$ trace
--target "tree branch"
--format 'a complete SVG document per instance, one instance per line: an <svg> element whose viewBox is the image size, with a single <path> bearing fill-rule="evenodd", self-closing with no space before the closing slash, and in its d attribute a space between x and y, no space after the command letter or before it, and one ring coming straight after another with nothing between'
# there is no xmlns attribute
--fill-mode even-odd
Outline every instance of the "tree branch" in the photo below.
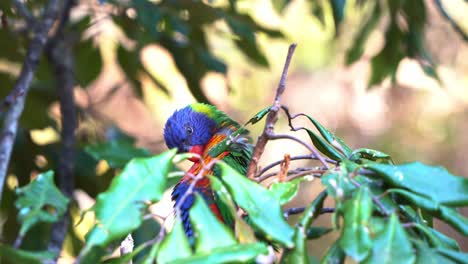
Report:
<svg viewBox="0 0 468 264"><path fill-rule="evenodd" d="M289 47L288 52L282 74L279 84L277 88L275 99L271 109L267 116L265 125L264 129L255 146L253 153L252 159L248 167L247 172L247 177L252 179L256 173L258 167L258 163L260 158L264 151L266 145L269 139L269 135L272 135L273 133L274 126L278 118L278 112L280 108L280 100L283 93L285 89L285 84L289 66L294 52L297 44L291 44Z"/></svg>
<svg viewBox="0 0 468 264"><path fill-rule="evenodd" d="M59 0L50 0L47 5L42 19L38 26L34 29L34 36L29 45L26 56L20 74L11 94L17 95L11 106L5 114L0 135L0 201L11 155L12 150L18 127L18 121L23 111L26 97L32 80L41 56L48 39L48 34L59 12Z"/></svg>
<svg viewBox="0 0 468 264"><path fill-rule="evenodd" d="M24 3L19 0L13 0L13 3L18 13L19 14L26 19L27 25L30 27L34 26L36 22L37 22L35 18L24 4Z"/></svg>
<svg viewBox="0 0 468 264"><path fill-rule="evenodd" d="M63 5L60 22L55 35L46 46L46 55L52 66L56 83L61 115L61 122L62 126L61 133L61 146L60 153L56 170L56 178L58 187L68 198L73 199L74 184L75 136L75 132L77 125L76 109L75 105L74 92L75 81L74 74L74 60L72 50L72 45L67 40L67 36L64 31L65 27L68 22L71 9L75 4L75 0L66 0ZM68 210L58 222L53 223L51 239L48 245L48 250L56 253L60 253L68 228L69 214Z"/></svg>

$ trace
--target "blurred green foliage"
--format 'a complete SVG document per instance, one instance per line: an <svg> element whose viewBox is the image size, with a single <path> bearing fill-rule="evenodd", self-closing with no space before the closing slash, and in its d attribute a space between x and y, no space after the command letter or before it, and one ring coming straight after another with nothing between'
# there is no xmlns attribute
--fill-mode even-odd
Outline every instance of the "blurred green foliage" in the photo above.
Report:
<svg viewBox="0 0 468 264"><path fill-rule="evenodd" d="M451 175L446 171L419 163L414 163L402 166L394 166L386 153L368 149L353 150L310 117L319 134L307 128L312 141L326 156L349 165L337 172L331 172L321 179L329 194L342 208L335 213L339 216L352 216L361 221L366 220L366 225L375 232L375 241L371 243L361 230L346 230L344 238L327 252L325 259L342 260L346 254L361 259L369 255L368 262L377 261L372 250L384 250L407 256L416 250L420 262L428 258L457 262L465 256L457 251L456 243L433 229L428 219L423 218L421 211L445 220L466 235L467 221L453 207L466 204L466 181ZM201 86L202 79L211 71L226 75L229 66L215 54L208 40L214 34L230 40L249 62L263 68L271 66L258 40L260 34L270 38L288 38L281 30L264 26L240 8L238 1L185 1L114 0L100 2L107 12L105 19L121 30L127 40L118 42L116 52L117 61L137 95L142 95L142 76L147 77L167 94L171 89L142 63L142 50L149 45L158 44L168 51L188 85L190 91L198 101L210 101ZM372 72L369 82L369 88L390 76L394 81L399 62L407 57L416 59L427 74L437 79L436 67L425 46L424 31L427 24L427 1L419 0L410 1L398 0L376 1L309 0L310 13L325 26L327 17L332 16L335 36L339 37L346 29L344 23L349 5L366 11L346 53L345 64L352 64L362 57L370 35L377 27L385 27L384 47L372 57ZM30 182L33 175L55 169L59 155L60 139L42 144L33 139L30 131L51 127L57 134L62 127L52 112L53 105L57 100L55 78L47 61L43 58L40 63L27 98L9 167L9 181L17 181L16 185L37 188L37 180ZM97 129L89 132L81 125L92 121L85 109L79 109L81 127L76 148L75 169L76 189L81 189L93 198L108 189L112 180L133 157L149 157L149 151L135 146L133 139L120 133L110 133L114 128ZM1 193L0 216L1 256L28 261L50 259L50 254L44 253L51 222L64 212L59 205L50 221L35 217L31 228L16 217L27 205L15 206L16 198L13 183ZM275 208L267 211L269 218L255 212L256 208L270 208L255 203L256 197L245 197L231 186L244 186L247 191L263 193L256 184L243 182L242 177L232 182L225 180L222 184L231 194L233 200L254 215L250 227L265 234L267 238L288 247L290 258L308 262L308 255L298 247L291 249L292 244L298 245L310 238L318 239L325 231L317 231L314 226L305 226L306 233L285 225L274 202L268 205ZM100 76L104 66L104 57L99 35L90 30L100 23L100 18L91 11L95 4L84 1L75 8L87 10L73 17L65 30L70 37L75 61L74 74L78 85L85 89ZM1 25L0 31L0 98L4 98L14 85L32 35L23 19L9 1L1 1L0 6ZM355 187L347 181L351 172L361 166L373 171L384 184L385 190L391 193L390 204L400 211L399 218L392 214L384 224L369 215L369 210L378 214L376 208L353 208L350 204L368 195L378 181L366 175L357 175L356 181L370 186L370 190ZM215 256L229 260L250 260L260 253L265 253L266 240L247 246L234 240ZM287 201L296 195L300 181L275 185L265 195L272 199ZM438 184L436 180L423 183L414 181L412 171L453 180L453 184ZM33 14L40 14L47 0L35 1L24 1ZM144 225L140 218L133 227L124 230L146 233L136 227L160 230L157 223ZM27 233L20 250L14 250L5 244L12 244L18 233ZM272 0L272 5L280 16L292 1ZM197 261L203 252L179 251L181 257ZM439 4L438 8L456 28L458 23ZM402 229L403 219L417 223L416 228ZM394 251L389 236L396 237L402 246ZM163 240L160 246L172 253L171 241ZM282 232L274 233L270 221L280 223ZM171 187L179 178L170 177L162 188ZM195 222L204 214L203 205L198 205L200 209L193 217ZM266 114L266 109L250 121L254 124ZM121 240L122 231L105 242ZM171 233L166 239L183 240L179 235ZM142 259L159 250L157 243ZM395 178L396 172L403 173L404 181ZM101 257L105 251L95 251L94 257ZM429 197L424 191L438 188ZM46 210L37 212L37 216L51 213ZM466 39L466 32L459 28L458 32ZM48 209L54 203L34 209ZM352 239L353 245L346 244Z"/></svg>

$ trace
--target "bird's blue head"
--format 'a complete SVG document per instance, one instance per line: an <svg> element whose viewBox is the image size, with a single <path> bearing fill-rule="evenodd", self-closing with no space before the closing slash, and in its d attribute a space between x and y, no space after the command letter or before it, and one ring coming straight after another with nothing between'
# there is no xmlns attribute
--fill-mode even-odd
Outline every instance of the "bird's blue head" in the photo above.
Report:
<svg viewBox="0 0 468 264"><path fill-rule="evenodd" d="M177 148L179 153L184 152L188 152L202 155L205 146L216 131L217 123L212 119L206 107L201 107L199 103L194 105L190 105L174 112L171 117L167 121L164 130L164 136L166 144L168 148Z"/></svg>

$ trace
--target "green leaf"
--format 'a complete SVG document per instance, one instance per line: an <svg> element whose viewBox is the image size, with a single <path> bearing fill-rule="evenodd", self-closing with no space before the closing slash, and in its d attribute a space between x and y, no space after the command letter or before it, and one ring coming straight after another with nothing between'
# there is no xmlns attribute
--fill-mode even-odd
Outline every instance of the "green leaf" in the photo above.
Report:
<svg viewBox="0 0 468 264"><path fill-rule="evenodd" d="M366 168L372 170L379 174L387 182L393 186L406 189L431 199L443 205L452 206L464 206L468 205L468 179L450 174L445 168L441 167L430 166L419 162L415 162L396 166L370 162L363 165Z"/></svg>
<svg viewBox="0 0 468 264"><path fill-rule="evenodd" d="M445 235L433 228L427 227L426 228L438 239L444 244L442 245L449 249L454 249L452 250L460 251L460 248L457 241Z"/></svg>
<svg viewBox="0 0 468 264"><path fill-rule="evenodd" d="M273 7L278 14L281 14L286 7L292 1L288 0L272 0L272 3Z"/></svg>
<svg viewBox="0 0 468 264"><path fill-rule="evenodd" d="M352 150L349 146L346 145L342 139L336 136L328 130L317 121L309 115L303 114L305 116L311 121L320 133L323 138L330 144L340 151L343 152L344 155L348 156L351 154Z"/></svg>
<svg viewBox="0 0 468 264"><path fill-rule="evenodd" d="M441 205L435 201L425 197L415 194L409 192L404 190L396 189L388 189L389 192L397 193L402 196L416 206L434 214L437 217L445 221L456 229L461 232L465 235L468 235L468 219L462 216L455 210L451 208Z"/></svg>
<svg viewBox="0 0 468 264"><path fill-rule="evenodd" d="M103 247L116 240L120 239L137 228L142 223L144 211L147 202L153 203L160 200L166 187L166 177L171 166L171 162L176 153L175 148L157 156L149 158L140 158L134 159L128 163L120 174L114 178L108 190L98 195L94 208L98 224L88 233L86 247L100 246Z"/></svg>
<svg viewBox="0 0 468 264"><path fill-rule="evenodd" d="M221 248L218 248L206 253L197 254L191 257L177 260L170 264L194 264L217 263L251 263L258 255L263 254L267 254L268 252L266 245L263 243L255 243L253 244L239 244Z"/></svg>
<svg viewBox="0 0 468 264"><path fill-rule="evenodd" d="M177 218L171 231L165 238L161 243L159 251L157 255L157 263L168 263L179 258L184 258L192 255L192 251L188 240L183 229L182 223L179 218Z"/></svg>
<svg viewBox="0 0 468 264"><path fill-rule="evenodd" d="M40 222L52 223L58 221L66 211L69 199L62 194L59 189L55 186L53 178L54 174L52 170L44 173L39 174L36 179L24 187L16 189L16 193L18 197L15 204L19 211L18 216L19 220L22 224L19 233L23 237L30 228Z"/></svg>
<svg viewBox="0 0 468 264"><path fill-rule="evenodd" d="M346 55L345 64L349 65L360 59L364 51L366 42L370 34L378 23L382 15L382 10L381 5L379 1L373 1L374 6L370 13L370 18L363 22L364 24L358 33L355 39L352 43L353 43L349 50L347 50Z"/></svg>
<svg viewBox="0 0 468 264"><path fill-rule="evenodd" d="M338 204L345 199L352 196L352 194L356 188L350 181L346 173L340 172L332 172L322 176L321 180L322 184L326 186L327 191L329 195L333 197Z"/></svg>
<svg viewBox="0 0 468 264"><path fill-rule="evenodd" d="M355 160L361 158L363 158L374 161L380 161L380 160L384 161L388 161L392 163L393 163L391 157L387 154L376 150L364 148L360 148L353 151L350 156L350 160Z"/></svg>
<svg viewBox="0 0 468 264"><path fill-rule="evenodd" d="M307 228L306 235L309 240L313 239L317 239L327 234L333 230L333 228L329 228L321 227L309 226L311 227Z"/></svg>
<svg viewBox="0 0 468 264"><path fill-rule="evenodd" d="M320 137L315 133L311 130L307 128L301 128L305 130L306 130L313 143L316 148L328 157L334 160L338 161L342 160L346 157L338 151L324 140L324 139Z"/></svg>
<svg viewBox="0 0 468 264"><path fill-rule="evenodd" d="M268 60L258 46L254 32L252 27L251 27L246 23L240 20L236 19L232 17L226 17L226 21L229 27L233 33L239 36L239 39L234 40L235 45L250 59L260 66L267 67L269 66Z"/></svg>
<svg viewBox="0 0 468 264"><path fill-rule="evenodd" d="M420 264L429 264L452 263L456 263L450 259L440 254L439 254L434 250L430 248L422 242L418 240L414 240L413 243L415 245L417 258L415 263Z"/></svg>
<svg viewBox="0 0 468 264"><path fill-rule="evenodd" d="M322 259L320 263L335 264L339 264L344 263L345 256L345 252L342 249L339 244L339 241L335 241L330 247Z"/></svg>
<svg viewBox="0 0 468 264"><path fill-rule="evenodd" d="M76 45L75 50L75 55L74 57L76 61L75 65L76 65L74 72L77 80L80 85L85 88L90 84L90 82L96 79L100 73L102 68L103 63L100 51L93 43L93 38L88 39L80 42Z"/></svg>
<svg viewBox="0 0 468 264"><path fill-rule="evenodd" d="M151 154L147 149L139 148L134 146L133 142L126 140L120 139L122 140L112 140L105 142L86 146L85 151L98 161L103 160L107 161L110 167L115 168L120 168L124 166L133 158L146 157L152 156Z"/></svg>
<svg viewBox="0 0 468 264"><path fill-rule="evenodd" d="M246 125L250 124L254 124L260 121L265 116L270 112L271 108L271 106L269 106L261 110L254 116L248 121L244 124Z"/></svg>
<svg viewBox="0 0 468 264"><path fill-rule="evenodd" d="M345 8L346 0L332 0L331 3L332 8L335 27L336 32L338 32L339 26L343 20L345 15Z"/></svg>
<svg viewBox="0 0 468 264"><path fill-rule="evenodd" d="M287 264L291 263L304 264L308 264L309 262L309 258L307 252L307 241L306 236L304 231L304 227L300 227L295 230L294 237L293 237L295 245L293 249L286 249L281 258L280 263L284 263Z"/></svg>
<svg viewBox="0 0 468 264"><path fill-rule="evenodd" d="M412 263L415 261L416 257L413 251L412 246L403 227L400 223L396 214L392 214L383 231L381 232L375 237L372 252L368 259L366 259L365 263Z"/></svg>
<svg viewBox="0 0 468 264"><path fill-rule="evenodd" d="M191 221L192 222L195 235L195 253L210 253L213 249L218 248L231 246L237 244L237 241L229 228L221 223L219 219L214 215L203 199L198 195L196 195L195 202L189 213Z"/></svg>
<svg viewBox="0 0 468 264"><path fill-rule="evenodd" d="M46 251L27 251L13 248L9 246L4 244L0 244L0 263L3 263L2 260L7 260L11 263L18 263L39 264L54 260L57 254L52 252Z"/></svg>
<svg viewBox="0 0 468 264"><path fill-rule="evenodd" d="M294 243L295 245L293 249L286 249L286 250L281 259L281 263L309 263L309 258L307 252L307 241L306 230L312 222L318 215L321 210L324 201L327 196L326 190L319 194L314 200L310 206L306 209L301 218L295 230L294 237Z"/></svg>
<svg viewBox="0 0 468 264"><path fill-rule="evenodd" d="M464 252L460 252L442 248L439 248L435 251L441 255L453 260L454 261L458 263L466 263L468 259L468 253Z"/></svg>
<svg viewBox="0 0 468 264"><path fill-rule="evenodd" d="M317 217L321 210L326 197L327 197L327 192L323 191L315 198L311 204L304 212L299 222L299 225L305 228L308 228L311 224L313 220Z"/></svg>
<svg viewBox="0 0 468 264"><path fill-rule="evenodd" d="M159 249L161 245L161 243L155 243L151 248L149 253L144 257L141 263L144 264L154 264L157 256L159 252Z"/></svg>
<svg viewBox="0 0 468 264"><path fill-rule="evenodd" d="M395 76L399 63L404 57L401 43L404 43L404 34L399 28L395 20L393 18L388 28L385 37L385 44L383 49L376 56L372 58L371 63L371 70L372 68L371 76L369 82L369 87L379 84L384 80L384 78L390 75L392 76L393 80L395 80Z"/></svg>
<svg viewBox="0 0 468 264"><path fill-rule="evenodd" d="M232 139L237 137L239 135L244 134L248 131L247 130L241 127L235 131L228 137L227 137L223 140L210 149L208 154L212 157L216 157L223 153L223 152L228 151L233 144L233 143Z"/></svg>
<svg viewBox="0 0 468 264"><path fill-rule="evenodd" d="M348 256L352 257L355 261L359 262L363 260L367 257L372 246L372 241L370 236L369 223L371 218L373 205L372 202L370 190L366 186L362 186L355 194L351 200L346 201L343 205L343 213L344 225L339 242L341 248L345 251Z"/></svg>
<svg viewBox="0 0 468 264"><path fill-rule="evenodd" d="M269 190L274 196L276 196L279 201L281 205L284 205L290 201L297 195L299 188L300 183L305 179L303 178L298 178L288 182L274 182L271 186Z"/></svg>
<svg viewBox="0 0 468 264"><path fill-rule="evenodd" d="M221 177L226 187L233 197L237 205L246 211L248 214L253 226L259 230L268 238L278 242L287 247L293 247L293 241L294 229L290 227L284 219L279 202L275 196L262 186L250 180L225 164L221 163L222 175Z"/></svg>

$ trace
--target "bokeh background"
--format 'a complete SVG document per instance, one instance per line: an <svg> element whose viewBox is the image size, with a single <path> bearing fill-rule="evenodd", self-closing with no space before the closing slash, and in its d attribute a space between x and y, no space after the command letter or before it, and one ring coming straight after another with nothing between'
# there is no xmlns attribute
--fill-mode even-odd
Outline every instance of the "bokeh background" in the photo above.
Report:
<svg viewBox="0 0 468 264"><path fill-rule="evenodd" d="M428 74L419 56L406 56L395 63L391 56L383 62L396 69L394 75L385 77L381 82L372 83L373 59L391 39L386 36L391 16L384 11L362 46L362 54L351 64L347 63L348 52L356 42L356 36L375 11L371 1L346 1L343 18L338 25L331 6L326 0L321 14L313 13L315 1L295 0L285 4L279 13L276 0L237 1L237 12L249 15L259 26L282 32L282 38L263 32L255 32L256 45L268 63L262 63L262 58L251 59L237 45L224 20L203 25L206 44L213 56L225 62L226 72L207 71L200 80L200 92L212 103L242 123L272 102L289 44L294 42L298 44L287 79L287 87L281 102L294 113L303 112L311 115L354 148L367 147L389 153L395 162L401 163L419 160L425 163L444 166L455 175L468 176L466 161L468 153L468 45L464 38L443 15L436 3L441 3L450 16L466 33L468 28L468 3L462 0L422 1L427 14L421 40L436 74ZM166 150L162 136L164 123L173 111L197 100L185 71L181 71L174 54L162 41L142 42L128 35L126 29L119 26L113 14L117 12L113 2L80 1L72 13L72 19L79 21L82 16L90 16L91 20L82 32L93 52L83 52L76 61L95 74L88 81L79 83L75 88L76 103L79 108L79 123L76 135L79 140L79 147L84 149L86 145L117 140L124 134L134 139L135 146L156 154ZM60 139L58 131L59 109L53 97L42 103L31 94L28 103L36 108L33 117L26 116L20 135L26 136L23 141L19 138L13 158L12 171L7 180L0 219L2 239L10 241L15 227L12 211L5 203L11 199L14 187L23 184L35 174L53 165L53 149ZM76 166L82 178L77 179L78 189L75 193L79 208L86 209L92 205L96 194L104 189L112 175L113 166L102 160L93 160L84 150L76 156L83 166ZM261 161L263 165L281 159L285 154L298 155L306 150L290 142L275 141L269 143ZM323 186L316 180L301 186L301 195L291 202L290 207L301 206L312 200ZM0 55L0 72L15 75L21 66ZM468 250L468 240L445 225L438 223L444 232L456 238L464 251ZM81 240L92 222L92 216L86 216L83 224L75 226L77 239ZM128 23L138 24L139 12L134 8L123 8ZM172 206L167 198L153 210L166 214ZM311 244L310 248L318 257L329 244ZM264 127L262 122L249 127L254 140ZM284 116L275 127L277 131L289 132ZM54 120L54 125L34 124L44 113L48 120ZM409 28L408 20L399 17L398 25L403 28ZM227 5L222 1L209 1L211 6L220 7ZM319 219L324 226L331 226L326 215ZM11 86L2 84L2 94L6 94ZM293 166L311 165L298 160ZM137 59L138 66L129 61L130 56ZM188 65L196 69L200 65ZM326 235L330 239L337 234ZM2 35L1 43L7 41ZM127 54L123 49L133 51Z"/></svg>

